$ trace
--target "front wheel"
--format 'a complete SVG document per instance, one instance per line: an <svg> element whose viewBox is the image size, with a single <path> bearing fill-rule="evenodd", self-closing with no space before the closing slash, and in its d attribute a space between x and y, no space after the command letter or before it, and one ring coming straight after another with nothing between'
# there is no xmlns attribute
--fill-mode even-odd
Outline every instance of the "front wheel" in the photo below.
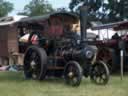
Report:
<svg viewBox="0 0 128 96"><path fill-rule="evenodd" d="M82 68L81 68L79 63L75 61L70 61L70 63L69 61L65 67L64 72L64 78L67 84L74 86L79 86L82 79Z"/></svg>
<svg viewBox="0 0 128 96"><path fill-rule="evenodd" d="M106 64L102 61L97 61L92 67L90 77L93 82L100 85L104 85L108 83L109 79L109 74L110 76L109 71L109 70Z"/></svg>

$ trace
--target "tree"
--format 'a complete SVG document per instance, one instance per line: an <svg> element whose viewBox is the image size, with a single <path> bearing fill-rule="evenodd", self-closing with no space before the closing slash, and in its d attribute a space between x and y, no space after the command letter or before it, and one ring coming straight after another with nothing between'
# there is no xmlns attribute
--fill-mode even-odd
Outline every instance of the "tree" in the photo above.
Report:
<svg viewBox="0 0 128 96"><path fill-rule="evenodd" d="M8 15L8 13L12 11L13 9L13 4L9 2L4 0L0 0L0 17L2 17Z"/></svg>
<svg viewBox="0 0 128 96"><path fill-rule="evenodd" d="M52 7L49 3L44 0L31 0L33 1L29 1L31 2L24 7L24 11L17 14L23 15L32 16L36 16L41 15L54 11Z"/></svg>
<svg viewBox="0 0 128 96"><path fill-rule="evenodd" d="M84 3L81 5L89 6L88 13L89 18L90 16L90 20L99 20L103 22L104 23L113 22L120 21L126 19L128 19L128 12L127 14L128 8L128 0L72 0L69 6L69 8L73 11L77 12L78 9L79 11L79 6L77 9L76 6L77 6L81 3Z"/></svg>

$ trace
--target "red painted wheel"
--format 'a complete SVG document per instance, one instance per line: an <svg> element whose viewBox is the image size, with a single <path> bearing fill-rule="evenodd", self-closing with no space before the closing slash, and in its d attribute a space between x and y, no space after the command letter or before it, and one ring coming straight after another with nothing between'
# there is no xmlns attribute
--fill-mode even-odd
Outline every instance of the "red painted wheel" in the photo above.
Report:
<svg viewBox="0 0 128 96"><path fill-rule="evenodd" d="M107 48L99 48L98 50L97 57L97 61L100 60L101 60L106 63L110 71L110 73L113 72L114 66L113 61L112 52Z"/></svg>

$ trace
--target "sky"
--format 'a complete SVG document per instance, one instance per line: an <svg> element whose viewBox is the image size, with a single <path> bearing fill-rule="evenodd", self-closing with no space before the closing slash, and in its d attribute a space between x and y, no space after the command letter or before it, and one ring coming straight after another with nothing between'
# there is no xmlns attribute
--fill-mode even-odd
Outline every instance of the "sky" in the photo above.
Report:
<svg viewBox="0 0 128 96"><path fill-rule="evenodd" d="M16 13L21 12L26 4L27 4L32 0L5 0L11 2L14 4L14 11L9 14L10 15L16 15ZM69 4L71 0L47 0L51 5L52 3L53 8L59 8L63 7L68 8L68 4Z"/></svg>

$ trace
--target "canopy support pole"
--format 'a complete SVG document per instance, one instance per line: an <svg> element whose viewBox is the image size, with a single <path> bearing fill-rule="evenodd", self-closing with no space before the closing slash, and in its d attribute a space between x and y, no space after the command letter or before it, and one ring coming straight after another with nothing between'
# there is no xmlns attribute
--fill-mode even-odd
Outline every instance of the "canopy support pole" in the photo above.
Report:
<svg viewBox="0 0 128 96"><path fill-rule="evenodd" d="M124 64L123 59L124 53L123 55L123 50L120 50L120 59L121 57L120 64L120 68L121 80L123 80L123 74L124 76L123 69L123 62Z"/></svg>

